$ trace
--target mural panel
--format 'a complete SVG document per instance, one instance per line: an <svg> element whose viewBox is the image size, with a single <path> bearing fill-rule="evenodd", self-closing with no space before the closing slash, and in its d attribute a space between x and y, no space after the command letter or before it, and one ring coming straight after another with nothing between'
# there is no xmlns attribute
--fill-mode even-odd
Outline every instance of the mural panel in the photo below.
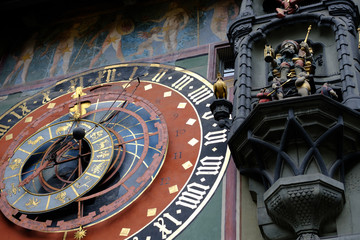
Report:
<svg viewBox="0 0 360 240"><path fill-rule="evenodd" d="M0 75L0 84L5 87L39 80L47 78L54 78L96 67L117 63L125 62L172 53L188 48L220 41L226 40L226 30L231 20L235 19L239 11L239 1L235 0L214 1L176 2L164 2L150 8L144 3L132 12L113 11L113 12L59 23L52 23L34 33L22 46L15 50L2 64Z"/></svg>

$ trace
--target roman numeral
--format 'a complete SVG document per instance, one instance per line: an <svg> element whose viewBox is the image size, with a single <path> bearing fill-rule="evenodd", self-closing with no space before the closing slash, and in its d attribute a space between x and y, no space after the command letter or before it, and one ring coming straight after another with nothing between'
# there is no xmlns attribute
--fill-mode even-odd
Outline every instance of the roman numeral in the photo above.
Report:
<svg viewBox="0 0 360 240"><path fill-rule="evenodd" d="M170 235L172 232L172 230L169 230L166 225L164 217L165 218L169 220L177 226L179 226L183 223L182 222L176 219L168 213L165 213L163 216L163 217L158 218L157 221L153 225L158 228L162 235L162 239L166 239L168 235Z"/></svg>
<svg viewBox="0 0 360 240"><path fill-rule="evenodd" d="M133 80L133 76L134 77L136 72L138 69L138 67L134 67L134 68L129 78L129 80Z"/></svg>
<svg viewBox="0 0 360 240"><path fill-rule="evenodd" d="M172 87L181 91L182 89L194 80L195 79L185 74L183 76L171 85Z"/></svg>
<svg viewBox="0 0 360 240"><path fill-rule="evenodd" d="M167 70L160 70L152 79L153 82L160 82L161 78L166 74Z"/></svg>
<svg viewBox="0 0 360 240"><path fill-rule="evenodd" d="M203 144L206 146L210 144L214 144L222 142L226 142L227 138L227 133L226 135L227 129L224 129L222 130L212 132L208 132L204 137L207 141Z"/></svg>
<svg viewBox="0 0 360 240"><path fill-rule="evenodd" d="M202 200L204 195L206 194L206 189L207 191L210 187L209 186L205 186L201 184L194 182L190 184L186 185L187 191L182 192L180 198L179 196L179 200L175 202L176 205L180 205L189 208L194 209L198 207L198 204L200 204L200 200Z"/></svg>
<svg viewBox="0 0 360 240"><path fill-rule="evenodd" d="M0 136L3 136L7 131L10 127L5 125L0 124Z"/></svg>
<svg viewBox="0 0 360 240"><path fill-rule="evenodd" d="M219 172L220 166L224 157L222 156L215 156L209 157L211 156L206 156L200 160L201 166L200 165L197 169L196 175L217 175Z"/></svg>
<svg viewBox="0 0 360 240"><path fill-rule="evenodd" d="M22 116L13 111L9 113L17 118L17 119L21 119L22 117Z"/></svg>
<svg viewBox="0 0 360 240"><path fill-rule="evenodd" d="M106 77L106 81L107 83L115 80L116 69L114 68L115 69L110 69L106 70L107 72Z"/></svg>
<svg viewBox="0 0 360 240"><path fill-rule="evenodd" d="M213 96L213 92L208 88L204 85L203 86L188 94L188 95L190 98L195 104L195 105L199 105L199 104L207 99L211 98Z"/></svg>
<svg viewBox="0 0 360 240"><path fill-rule="evenodd" d="M102 70L98 71L98 76L95 80L95 83L98 84L102 83L102 81L104 78L106 83L107 81L107 83L115 80L116 72L116 68L112 69Z"/></svg>
<svg viewBox="0 0 360 240"><path fill-rule="evenodd" d="M209 112L205 112L202 116L203 119L208 120L214 118L214 117L211 111L207 111Z"/></svg>

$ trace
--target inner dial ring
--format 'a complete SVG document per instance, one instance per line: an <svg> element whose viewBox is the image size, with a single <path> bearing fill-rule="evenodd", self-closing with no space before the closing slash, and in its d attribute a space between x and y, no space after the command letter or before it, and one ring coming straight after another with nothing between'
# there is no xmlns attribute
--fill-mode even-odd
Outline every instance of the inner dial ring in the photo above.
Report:
<svg viewBox="0 0 360 240"><path fill-rule="evenodd" d="M75 126L74 121L61 121L43 128L24 141L17 149L9 161L4 173L4 183L7 190L6 201L13 207L24 213L41 213L55 210L69 204L88 192L98 183L109 167L112 156L113 142L109 132L104 127L96 128L96 123L90 121L82 120L80 125L88 128L88 130L92 129L91 133L101 133L102 139L86 139L91 150L91 156L87 167L78 176L73 182L58 190L50 191L42 188L42 179L38 175L53 161L49 159L45 162L42 157L45 151L62 137L64 142L70 139L69 134ZM99 151L109 151L108 155L101 158L93 154ZM27 178L31 178L28 184ZM84 184L89 187L84 188Z"/></svg>

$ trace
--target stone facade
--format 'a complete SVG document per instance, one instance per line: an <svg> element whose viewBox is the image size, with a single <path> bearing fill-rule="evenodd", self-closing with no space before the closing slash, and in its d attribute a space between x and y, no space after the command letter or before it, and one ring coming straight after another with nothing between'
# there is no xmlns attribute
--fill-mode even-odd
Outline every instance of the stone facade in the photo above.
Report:
<svg viewBox="0 0 360 240"><path fill-rule="evenodd" d="M235 83L232 119L229 144L234 160L240 172L250 178L249 188L258 208L258 224L264 238L274 240L299 239L357 239L359 223L352 211L356 211L359 203L352 190L358 181L353 179L357 166L359 147L356 140L359 133L358 123L360 116L357 112L360 108L359 85L359 56L357 27L359 23L359 14L356 1L299 1L294 11L290 11L291 5L285 12L285 16L281 16L281 6L276 6L276 1L256 1L248 0L242 2L240 15L229 29L228 36L234 48L235 59ZM312 96L301 97L291 93L297 86L290 82L299 78L289 79L289 83L282 83L285 100L258 103L257 93L262 89L273 87L269 74L271 65L264 61L264 45L272 45L279 54L281 42L290 39L298 43L307 42L311 48L311 66L313 70L308 76ZM324 94L324 83L330 83L337 97L332 99Z"/></svg>

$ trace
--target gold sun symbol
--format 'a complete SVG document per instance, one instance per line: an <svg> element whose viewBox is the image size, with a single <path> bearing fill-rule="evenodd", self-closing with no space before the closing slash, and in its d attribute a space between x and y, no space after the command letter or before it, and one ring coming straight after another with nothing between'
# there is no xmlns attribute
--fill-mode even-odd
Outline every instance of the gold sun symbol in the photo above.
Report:
<svg viewBox="0 0 360 240"><path fill-rule="evenodd" d="M84 227L80 226L76 233L75 232L74 237L76 240L80 240L83 239L86 235L86 230L82 228Z"/></svg>

